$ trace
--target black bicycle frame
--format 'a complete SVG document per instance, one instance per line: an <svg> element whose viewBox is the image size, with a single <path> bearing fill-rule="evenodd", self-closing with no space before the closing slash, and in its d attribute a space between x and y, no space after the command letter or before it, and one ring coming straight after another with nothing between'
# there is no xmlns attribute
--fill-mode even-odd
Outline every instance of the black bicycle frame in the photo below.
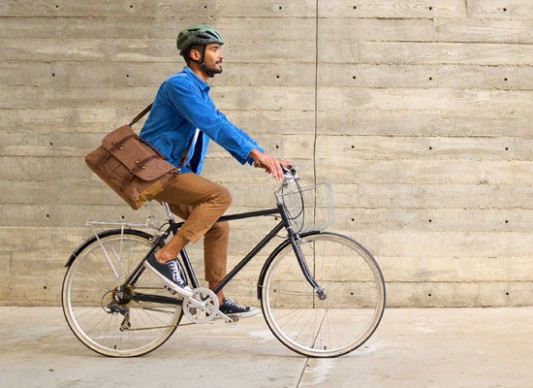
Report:
<svg viewBox="0 0 533 388"><path fill-rule="evenodd" d="M277 214L281 216L281 221L249 252L223 279L212 291L217 294L276 236L281 230L286 229L289 235L289 240L293 248L300 266L305 277L316 291L319 297L324 297L323 289L317 284L309 269L301 251L297 243L298 236L293 230L284 206L278 205L278 208L227 215L220 217L217 222L237 220ZM154 247L150 250L146 256L123 284L122 288L126 289L129 285L134 284L144 270L144 262L148 257L158 246L162 246L164 240L168 237L170 233L174 234L185 222L176 222L173 220L169 220L169 226L165 231L155 242ZM181 257L193 289L199 287L199 283L185 248L181 252ZM129 296L132 300L162 302L172 304L176 304L176 299L150 295L139 293Z"/></svg>
<svg viewBox="0 0 533 388"><path fill-rule="evenodd" d="M284 229L286 224L284 218L236 265L212 291L217 294L258 254L282 229ZM234 220L250 218L265 215L280 214L279 209L272 209L259 212L251 212L232 215L225 217L221 217L221 221L228 220ZM187 266L190 262L184 264Z"/></svg>

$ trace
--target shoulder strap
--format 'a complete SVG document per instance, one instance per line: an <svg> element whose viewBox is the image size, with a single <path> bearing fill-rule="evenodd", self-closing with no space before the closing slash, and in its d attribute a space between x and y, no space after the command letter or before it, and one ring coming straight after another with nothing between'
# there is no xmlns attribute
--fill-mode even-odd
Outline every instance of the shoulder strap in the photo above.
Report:
<svg viewBox="0 0 533 388"><path fill-rule="evenodd" d="M133 119L129 124L131 126L132 126L136 123L151 110L153 104L150 104L142 111L136 116Z"/></svg>

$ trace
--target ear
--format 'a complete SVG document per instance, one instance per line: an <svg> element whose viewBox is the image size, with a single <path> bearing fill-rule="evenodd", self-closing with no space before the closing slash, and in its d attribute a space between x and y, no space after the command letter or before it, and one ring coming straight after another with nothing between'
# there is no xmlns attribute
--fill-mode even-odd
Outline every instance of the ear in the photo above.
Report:
<svg viewBox="0 0 533 388"><path fill-rule="evenodd" d="M194 61L200 61L201 59L201 54L199 50L193 48L193 49L190 50L189 57Z"/></svg>

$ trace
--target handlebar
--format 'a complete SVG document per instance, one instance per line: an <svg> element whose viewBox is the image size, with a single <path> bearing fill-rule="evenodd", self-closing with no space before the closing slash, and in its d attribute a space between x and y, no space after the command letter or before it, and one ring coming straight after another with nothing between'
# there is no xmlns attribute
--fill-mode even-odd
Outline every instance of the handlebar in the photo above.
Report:
<svg viewBox="0 0 533 388"><path fill-rule="evenodd" d="M287 167L283 166L285 165L280 165L284 173L286 179L287 178L298 179L297 173L297 169L296 165L290 165Z"/></svg>

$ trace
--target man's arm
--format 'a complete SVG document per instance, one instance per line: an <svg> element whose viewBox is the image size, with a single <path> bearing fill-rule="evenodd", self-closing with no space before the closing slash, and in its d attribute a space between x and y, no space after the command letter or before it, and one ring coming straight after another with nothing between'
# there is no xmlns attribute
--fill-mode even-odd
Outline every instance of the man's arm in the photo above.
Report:
<svg viewBox="0 0 533 388"><path fill-rule="evenodd" d="M230 122L224 115L217 110L212 101L208 97L207 100L195 86L186 79L177 79L167 85L167 91L170 102L179 113L188 121L195 126L225 149L241 163L252 162L249 158L250 152L255 148L262 150L262 147L258 144L243 131Z"/></svg>

